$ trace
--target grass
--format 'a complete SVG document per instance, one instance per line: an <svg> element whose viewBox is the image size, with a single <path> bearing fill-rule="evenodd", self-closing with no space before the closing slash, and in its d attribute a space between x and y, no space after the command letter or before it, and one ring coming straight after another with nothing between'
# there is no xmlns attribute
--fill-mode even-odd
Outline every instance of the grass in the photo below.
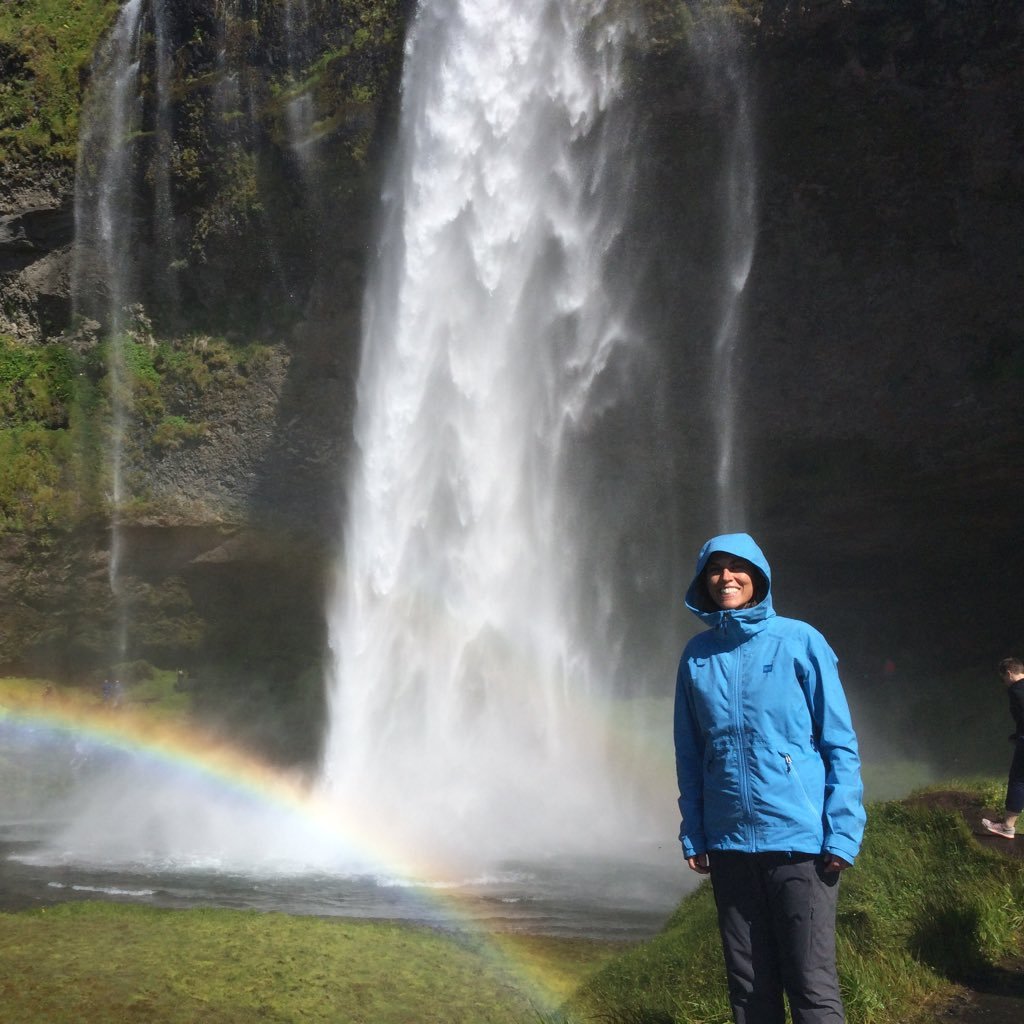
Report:
<svg viewBox="0 0 1024 1024"><path fill-rule="evenodd" d="M191 710L192 694L176 687L177 675L175 671L155 669L145 663L137 663L146 667L138 671L133 664L117 666L117 677L122 681L123 693L118 710L134 715L143 723L182 722ZM27 712L45 711L49 707L58 707L64 717L70 718L103 709L102 686L71 686L28 677L0 677L0 711Z"/></svg>
<svg viewBox="0 0 1024 1024"><path fill-rule="evenodd" d="M51 909L0 915L0 996L5 1024L105 1024L109 1022L233 1024L310 1021L355 1024L513 1024L541 1020L547 999L559 998L613 951L608 945L584 940L535 940L506 937L499 948L481 939L400 924L217 910L168 911L128 905L71 902ZM535 990L523 978L538 971L561 978L554 986Z"/></svg>
<svg viewBox="0 0 1024 1024"><path fill-rule="evenodd" d="M965 981L1024 948L1024 863L994 854L976 843L960 813L938 806L923 792L917 799L870 805L868 834L857 866L844 877L839 909L838 940L840 978L849 1024L894 1024L931 1019ZM725 1024L730 1020L710 885L704 884L683 902L660 935L610 963L573 996L571 1020L618 1024ZM1001 803L1000 782L959 783L972 814Z"/></svg>

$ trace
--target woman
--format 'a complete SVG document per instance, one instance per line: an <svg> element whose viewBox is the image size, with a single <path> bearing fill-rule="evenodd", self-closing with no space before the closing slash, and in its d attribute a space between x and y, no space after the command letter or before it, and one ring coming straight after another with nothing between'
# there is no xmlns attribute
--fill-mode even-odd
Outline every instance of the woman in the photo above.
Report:
<svg viewBox="0 0 1024 1024"><path fill-rule="evenodd" d="M806 623L776 615L772 603L770 566L756 543L745 533L714 537L702 547L686 598L687 607L710 628L687 643L678 670L674 721L682 848L691 869L712 875L734 1018L737 1024L783 1024L784 992L795 1024L836 1024L844 1019L835 966L835 917L839 875L858 855L865 821L858 749L834 654L820 633Z"/></svg>

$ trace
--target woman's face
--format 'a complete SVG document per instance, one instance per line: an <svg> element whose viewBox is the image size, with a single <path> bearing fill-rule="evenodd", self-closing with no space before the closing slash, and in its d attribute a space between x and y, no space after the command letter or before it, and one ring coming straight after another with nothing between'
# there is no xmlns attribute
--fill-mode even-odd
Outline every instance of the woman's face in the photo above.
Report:
<svg viewBox="0 0 1024 1024"><path fill-rule="evenodd" d="M707 589L712 600L719 608L726 610L743 608L755 602L754 574L756 570L748 560L723 552L713 552L707 561L704 572Z"/></svg>

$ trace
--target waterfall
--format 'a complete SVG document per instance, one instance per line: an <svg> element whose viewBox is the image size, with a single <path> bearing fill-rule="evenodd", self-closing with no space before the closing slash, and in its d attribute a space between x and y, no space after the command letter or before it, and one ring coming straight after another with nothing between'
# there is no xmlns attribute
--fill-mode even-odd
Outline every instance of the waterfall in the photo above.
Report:
<svg viewBox="0 0 1024 1024"><path fill-rule="evenodd" d="M724 137L721 184L722 231L723 245L718 323L712 347L711 397L717 441L716 466L716 494L717 530L723 532L747 528L747 501L743 482L745 475L738 444L738 366L742 337L741 323L742 299L753 261L756 241L756 173L750 87L738 54L735 33L726 22L705 30L700 42L727 121Z"/></svg>
<svg viewBox="0 0 1024 1024"><path fill-rule="evenodd" d="M125 500L124 455L131 386L125 360L125 312L134 292L132 219L134 215L131 136L140 124L141 102L138 88L143 0L129 0L121 9L98 62L96 78L83 114L75 188L75 243L72 271L72 295L75 314L99 319L109 336L108 369L111 408L110 465L111 546L108 573L117 608L114 647L115 660L124 661L127 644L127 613L120 586L122 543L119 514Z"/></svg>
<svg viewBox="0 0 1024 1024"><path fill-rule="evenodd" d="M407 42L399 141L385 198L386 218L366 303L356 425L358 456L348 488L348 516L329 624L333 666L324 771L328 785L383 821L397 822L410 846L484 858L518 850L599 849L621 827L608 742L609 701L617 664L614 600L602 583L607 552L589 549L574 483L577 456L596 406L623 396L598 397L604 372L629 337L606 286L606 258L621 229L622 199L611 181L629 161L607 126L620 98L620 34L600 4L551 0L433 0L421 4Z"/></svg>
<svg viewBox="0 0 1024 1024"><path fill-rule="evenodd" d="M172 202L171 169L174 156L174 127L172 85L173 61L171 42L171 33L166 5L159 2L153 5L153 19L155 55L157 156L153 163L154 181L154 216L157 287L160 299L166 311L176 311L180 302L176 265L177 247L174 226L174 212Z"/></svg>
<svg viewBox="0 0 1024 1024"><path fill-rule="evenodd" d="M288 70L294 94L286 100L286 118L290 147L304 173L309 173L309 165L314 159L316 138L314 129L315 107L310 90L298 88L300 77L305 71L306 59L302 42L309 30L310 17L306 0L286 0L284 18L285 47Z"/></svg>

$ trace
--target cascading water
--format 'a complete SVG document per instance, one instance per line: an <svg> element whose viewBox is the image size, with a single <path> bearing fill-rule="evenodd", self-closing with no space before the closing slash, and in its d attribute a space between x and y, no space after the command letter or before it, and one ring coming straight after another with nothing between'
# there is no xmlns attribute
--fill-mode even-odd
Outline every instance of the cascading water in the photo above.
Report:
<svg viewBox="0 0 1024 1024"><path fill-rule="evenodd" d="M753 261L756 242L756 174L750 92L745 70L738 57L735 35L725 24L706 30L701 40L710 78L715 82L729 120L726 129L720 183L723 225L722 300L712 352L711 396L717 437L716 478L717 530L724 531L746 529L746 497L743 483L744 473L738 445L738 392L737 365L740 352L742 299Z"/></svg>
<svg viewBox="0 0 1024 1024"><path fill-rule="evenodd" d="M309 173L310 165L314 160L316 139L314 130L315 110L312 96L309 90L301 89L286 101L286 119L289 135L289 144L298 161L303 173ZM286 0L284 19L285 44L288 70L294 84L307 65L307 59L303 51L302 39L308 38L310 17L306 0Z"/></svg>
<svg viewBox="0 0 1024 1024"><path fill-rule="evenodd" d="M602 19L602 5L541 0L436 0L421 5L407 45L400 142L392 173L378 266L367 297L356 431L360 457L349 486L349 514L331 624L334 671L325 771L331 788L395 824L411 846L478 858L612 843L622 825L607 743L609 693L616 669L612 602L594 599L605 558L581 536L572 476L573 458L603 370L626 337L606 288L605 257L621 226L621 198L609 189L610 164L629 160L602 128L620 93L618 28Z"/></svg>
<svg viewBox="0 0 1024 1024"><path fill-rule="evenodd" d="M116 598L117 618L114 653L116 661L124 660L127 643L127 615L120 589L122 542L119 514L125 500L124 453L130 392L124 349L125 312L133 294L132 221L134 210L130 138L140 121L141 105L138 87L143 0L129 0L121 10L97 68L97 80L83 115L75 189L75 244L72 273L72 297L76 315L94 317L102 323L110 339L108 365L111 411L110 462L112 529L109 571L110 586Z"/></svg>
<svg viewBox="0 0 1024 1024"><path fill-rule="evenodd" d="M175 235L171 180L171 169L174 157L174 120L173 115L171 34L167 9L164 3L156 2L152 10L155 57L156 110L155 121L158 156L154 162L154 226L157 276L156 289L165 311L176 311L180 302L177 278L177 247Z"/></svg>
<svg viewBox="0 0 1024 1024"><path fill-rule="evenodd" d="M631 444L601 446L636 428L636 365L642 353L618 298L629 289L612 266L621 253L633 165L619 66L624 28L594 0L431 0L420 5L408 41L400 138L389 181L378 257L367 296L356 431L360 455L349 485L345 552L330 613L334 666L322 785L310 800L290 786L284 799L266 799L263 787L223 785L187 757L181 765L119 749L76 749L84 780L50 837L22 860L60 880L87 866L101 891L163 892L174 905L217 902L323 913L423 916L407 877L458 888L488 921L532 921L531 928L621 934L658 927L686 882L667 834L673 808L664 703L655 701L657 736L646 748L627 732L634 713L616 698L625 612L616 596L624 567L641 576L637 522L650 466ZM225 51L209 99L215 113L237 112L221 141L245 156L246 68L232 69ZM113 127L98 119L91 147L101 182L130 131L127 115ZM634 804L641 767L657 770L642 808ZM136 38L138 20L119 26L115 37ZM97 92L113 105L113 79ZM271 771L266 793L281 791Z"/></svg>

